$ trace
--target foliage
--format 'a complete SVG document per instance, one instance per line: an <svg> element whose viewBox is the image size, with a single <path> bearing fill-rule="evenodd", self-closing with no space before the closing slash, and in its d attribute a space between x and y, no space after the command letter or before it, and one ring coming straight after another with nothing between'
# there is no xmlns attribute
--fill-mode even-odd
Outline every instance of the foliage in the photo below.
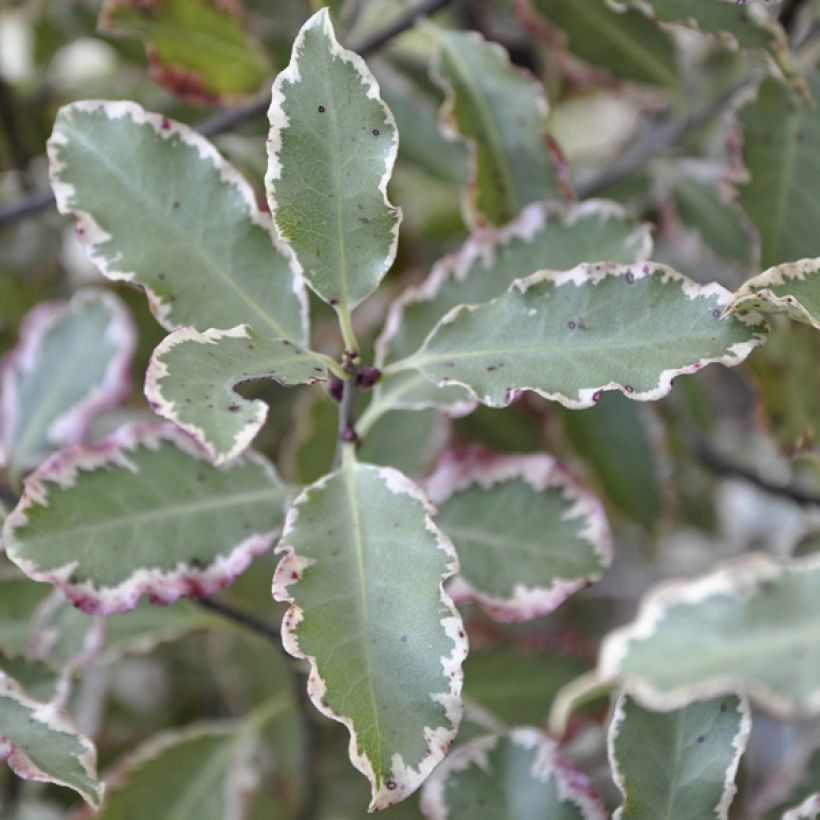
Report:
<svg viewBox="0 0 820 820"><path fill-rule="evenodd" d="M63 5L17 0L0 8L0 496L4 505L0 570L0 761L0 817L355 820L376 809L397 818L813 818L820 804L820 609L820 462L817 359L820 306L818 4L713 0L459 0L262 3L258 0L82 0Z"/></svg>

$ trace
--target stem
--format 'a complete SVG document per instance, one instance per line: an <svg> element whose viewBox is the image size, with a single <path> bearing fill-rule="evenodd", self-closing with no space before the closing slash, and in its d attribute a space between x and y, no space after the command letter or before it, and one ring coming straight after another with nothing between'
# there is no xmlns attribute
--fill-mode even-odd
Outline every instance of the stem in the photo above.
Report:
<svg viewBox="0 0 820 820"><path fill-rule="evenodd" d="M345 450L355 446L358 442L358 435L356 431L356 415L358 395L358 380L359 366L356 362L356 358L350 351L346 351L344 357L343 368L346 372L346 377L343 383L342 397L339 406L339 418L337 448L333 466L338 467L342 462L343 454Z"/></svg>
<svg viewBox="0 0 820 820"><path fill-rule="evenodd" d="M352 326L351 314L346 304L337 310L337 315L342 335L343 341L346 351L346 355L350 354L353 359L358 355L360 348Z"/></svg>

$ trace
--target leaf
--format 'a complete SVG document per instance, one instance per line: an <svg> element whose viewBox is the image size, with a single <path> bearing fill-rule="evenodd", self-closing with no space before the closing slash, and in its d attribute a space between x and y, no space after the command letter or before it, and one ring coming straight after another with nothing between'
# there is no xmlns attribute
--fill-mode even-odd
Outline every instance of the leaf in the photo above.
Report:
<svg viewBox="0 0 820 820"><path fill-rule="evenodd" d="M616 10L605 0L587 0L582 4L569 0L530 0L520 5L525 23L557 45L553 26L559 29L565 39L565 46L571 53L589 64L602 68L617 79L677 89L678 81L674 44L670 37L643 14L633 9Z"/></svg>
<svg viewBox="0 0 820 820"><path fill-rule="evenodd" d="M415 367L437 385L461 384L483 403L493 407L507 406L520 390L530 390L573 409L593 406L605 390L619 389L630 398L643 401L659 399L668 393L675 376L696 372L712 361L734 367L765 339L765 324L756 316L721 318L721 310L731 296L720 284L699 285L664 265L622 266L607 264L585 264L564 273L545 271L514 283L504 295L483 305L457 307L444 317L419 352L395 366L396 371Z"/></svg>
<svg viewBox="0 0 820 820"><path fill-rule="evenodd" d="M107 34L139 37L145 41L152 80L172 93L194 104L204 105L229 104L257 92L268 73L270 64L260 43L243 28L240 0L225 3L214 0L105 0L100 13L98 29Z"/></svg>
<svg viewBox="0 0 820 820"><path fill-rule="evenodd" d="M192 328L183 328L167 336L154 351L146 375L145 394L154 411L182 428L201 444L217 465L244 451L267 419L267 404L260 400L246 400L235 392L236 385L256 379L269 378L287 385L318 382L326 379L324 359L285 339L269 340L259 335L247 324L228 330L210 330L200 333Z"/></svg>
<svg viewBox="0 0 820 820"><path fill-rule="evenodd" d="M548 614L575 592L600 579L612 559L611 537L601 502L573 479L566 469L547 454L511 456L498 455L477 449L447 452L426 482L426 489L438 511L437 523L453 541L460 559L461 572L448 589L457 605L474 599L491 617L504 623L530 620Z"/></svg>
<svg viewBox="0 0 820 820"><path fill-rule="evenodd" d="M469 226L502 225L517 217L523 207L532 202L570 198L569 184L560 170L563 165L559 150L547 131L546 122L549 109L543 85L526 71L513 66L504 47L486 40L477 32L434 30L436 48L431 68L432 77L447 95L441 113L441 126L445 136L454 141L461 140L468 146L470 168L464 203L465 220Z"/></svg>
<svg viewBox="0 0 820 820"><path fill-rule="evenodd" d="M156 603L168 604L182 596L202 597L220 590L245 569L253 556L267 550L282 520L284 502L288 494L268 462L253 453L218 469L208 462L204 453L180 432L170 427L125 427L105 441L88 448L79 447L55 455L27 479L22 499L6 520L3 536L8 556L32 579L53 584L78 608L88 613L109 614L133 609L143 594Z"/></svg>
<svg viewBox="0 0 820 820"><path fill-rule="evenodd" d="M589 260L627 263L643 261L651 255L652 243L649 227L634 220L617 204L601 200L590 200L567 208L550 204L534 204L527 207L516 220L501 229L489 229L473 235L458 252L439 261L423 284L405 290L391 306L384 329L376 344L376 363L380 367L416 353L428 335L449 310L459 305L480 303L501 295L513 281L545 268L564 270ZM394 375L376 384L373 402L375 406L411 409L444 404L453 415L468 412L473 404L463 389L451 387L443 391L427 382L420 373L408 372Z"/></svg>
<svg viewBox="0 0 820 820"><path fill-rule="evenodd" d="M344 327L349 321L349 312L376 289L395 258L401 213L388 202L386 190L398 149L398 134L392 114L379 96L379 85L360 56L339 46L326 8L307 20L294 42L291 64L275 79L269 113L268 170L266 181L270 210L279 232L292 251L299 272L320 297L335 308Z"/></svg>
<svg viewBox="0 0 820 820"><path fill-rule="evenodd" d="M413 792L444 757L456 733L461 715L461 665L468 650L461 620L442 584L458 569L452 545L429 518L431 508L420 490L399 472L356 462L348 450L339 469L304 490L292 505L277 552L283 554L273 580L274 599L291 603L283 623L283 644L290 654L311 662L308 693L321 713L344 724L350 733L349 755L355 767L368 777L371 785L371 812L395 804Z"/></svg>
<svg viewBox="0 0 820 820"><path fill-rule="evenodd" d="M4 673L8 678L13 679L28 696L41 703L60 702L64 694L65 682L53 667L41 661L19 658L11 658L0 652L0 673ZM2 718L0 718L0 731L3 725Z"/></svg>
<svg viewBox="0 0 820 820"><path fill-rule="evenodd" d="M608 734L609 759L614 779L625 800L613 816L614 820L634 820L665 817L681 820L699 820L710 817L726 820L732 800L736 793L735 776L751 730L751 714L746 701L734 696L695 702L683 708L667 712L649 712L626 694L622 694L616 703Z"/></svg>
<svg viewBox="0 0 820 820"><path fill-rule="evenodd" d="M820 205L807 193L820 183L820 178L815 179L816 166L812 147L820 140L820 107L800 101L776 79L768 78L761 83L756 98L739 112L739 119L743 135L743 161L749 172L748 181L740 188L740 202L759 232L761 239L761 262L764 268L799 259L820 256L820 238L816 229L820 216ZM820 75L810 70L805 76L815 100L820 99Z"/></svg>
<svg viewBox="0 0 820 820"><path fill-rule="evenodd" d="M5 760L18 777L28 780L44 781L71 788L82 796L91 806L98 807L103 796L103 785L96 779L96 752L90 740L78 732L64 712L53 705L43 704L33 700L5 673L0 672L0 760Z"/></svg>
<svg viewBox="0 0 820 820"><path fill-rule="evenodd" d="M19 343L3 362L1 374L0 433L4 460L13 474L18 475L35 466L55 449L77 443L85 439L92 417L100 411L115 406L126 396L130 388L130 367L135 345L134 328L127 310L117 297L107 291L87 289L78 291L69 302L43 302L28 312L21 323Z"/></svg>
<svg viewBox="0 0 820 820"><path fill-rule="evenodd" d="M606 637L601 652L598 671L603 678L623 681L631 693L649 708L666 709L681 707L697 699L731 693L740 687L764 708L784 717L814 714L820 712L820 690L815 668L820 661L820 648L817 641L817 590L820 583L820 563L815 556L782 564L763 554L753 554L736 560L696 580L666 582L646 596L634 621Z"/></svg>
<svg viewBox="0 0 820 820"><path fill-rule="evenodd" d="M253 189L207 140L186 126L127 102L84 101L65 106L59 111L48 147L51 179L60 212L75 214L78 235L90 258L109 279L130 282L144 289L157 320L169 331L189 324L201 332L211 328L228 329L247 322L265 339L285 338L303 344L307 334L307 305L303 288L274 237L270 219L258 209Z"/></svg>
<svg viewBox="0 0 820 820"><path fill-rule="evenodd" d="M815 329L820 331L820 259L806 259L796 262L783 264L769 269L745 282L735 294L732 301L725 310L726 313L744 312L751 310L757 310L767 313L783 313L793 320L809 325Z"/></svg>
<svg viewBox="0 0 820 820"><path fill-rule="evenodd" d="M6 654L13 657L23 656L27 653L29 640L29 622L33 613L49 592L48 588L34 583L24 576L9 575L0 578L0 649Z"/></svg>
<svg viewBox="0 0 820 820"><path fill-rule="evenodd" d="M512 820L531 820L536 817L554 820L603 820L606 816L602 803L584 775L558 754L557 744L541 731L533 728L516 728L506 734L480 737L460 746L441 764L425 786L422 795L421 811L428 820L455 820L508 818Z"/></svg>
<svg viewBox="0 0 820 820"><path fill-rule="evenodd" d="M802 803L789 810L783 814L782 820L815 820L820 814L820 792L816 792L806 798Z"/></svg>
<svg viewBox="0 0 820 820"><path fill-rule="evenodd" d="M581 411L567 410L562 414L563 429L574 450L589 463L606 497L628 515L650 531L655 527L663 509L664 500L655 449L651 434L638 407L619 394L603 394L595 406Z"/></svg>

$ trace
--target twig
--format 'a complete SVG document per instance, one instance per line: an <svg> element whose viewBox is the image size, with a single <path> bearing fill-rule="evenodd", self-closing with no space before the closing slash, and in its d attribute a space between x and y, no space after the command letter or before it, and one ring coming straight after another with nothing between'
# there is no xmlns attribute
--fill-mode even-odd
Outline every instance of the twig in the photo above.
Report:
<svg viewBox="0 0 820 820"><path fill-rule="evenodd" d="M702 439L695 440L694 450L697 457L707 468L718 475L728 478L736 478L744 480L762 490L771 494L786 498L802 506L820 506L820 496L793 485L774 482L762 476L755 471L733 461L714 449Z"/></svg>
<svg viewBox="0 0 820 820"><path fill-rule="evenodd" d="M355 446L358 442L358 435L355 428L359 386L359 374L360 370L357 360L357 355L350 351L345 351L342 366L349 375L342 383L342 394L339 406L337 447L334 462L335 466L341 465L343 449L347 445Z"/></svg>
<svg viewBox="0 0 820 820"><path fill-rule="evenodd" d="M372 35L352 49L360 54L366 55L382 47L395 37L412 27L419 19L431 15L448 5L453 0L424 0L388 26ZM218 113L194 125L194 129L206 137L212 137L232 130L255 118L263 115L269 104L269 94L234 109ZM0 208L0 228L53 206L55 201L53 193L49 190L42 190L20 198Z"/></svg>

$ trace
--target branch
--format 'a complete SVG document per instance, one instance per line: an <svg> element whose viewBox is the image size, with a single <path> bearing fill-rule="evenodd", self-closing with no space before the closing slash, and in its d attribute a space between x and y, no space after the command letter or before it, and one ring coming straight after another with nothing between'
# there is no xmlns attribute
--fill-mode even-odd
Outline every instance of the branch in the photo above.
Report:
<svg viewBox="0 0 820 820"><path fill-rule="evenodd" d="M399 18L393 23L364 39L358 46L354 46L353 50L364 56L381 48L398 35L413 27L417 21L438 11L447 5L453 0L424 0ZM209 138L230 131L247 122L263 115L269 106L270 95L268 94L237 108L216 114L194 125L195 130ZM43 190L20 198L0 208L0 228L52 207L55 201L51 190Z"/></svg>

